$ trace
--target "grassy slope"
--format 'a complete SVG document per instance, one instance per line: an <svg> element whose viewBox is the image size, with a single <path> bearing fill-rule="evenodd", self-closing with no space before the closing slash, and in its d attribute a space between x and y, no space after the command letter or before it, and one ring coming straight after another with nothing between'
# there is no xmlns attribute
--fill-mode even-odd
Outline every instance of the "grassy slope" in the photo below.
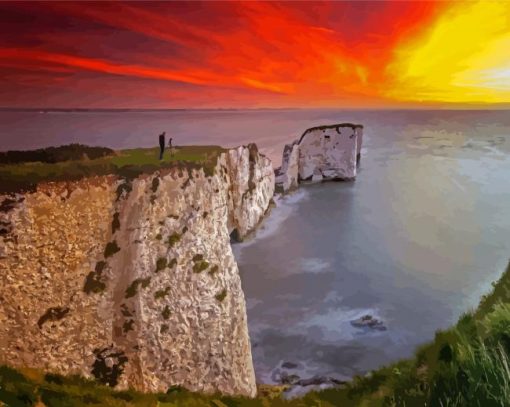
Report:
<svg viewBox="0 0 510 407"><path fill-rule="evenodd" d="M129 178L135 177L141 173L148 173L163 168L176 166L202 168L208 173L215 166L217 156L225 149L217 146L182 146L174 148L174 153L170 155L170 150L166 149L163 160L159 161L159 148L121 150L112 155L91 160L84 159L64 161L56 163L30 162L15 164L8 164L0 165L0 193L7 193L25 190L33 190L38 182L53 181L71 181L91 176L112 174Z"/></svg>

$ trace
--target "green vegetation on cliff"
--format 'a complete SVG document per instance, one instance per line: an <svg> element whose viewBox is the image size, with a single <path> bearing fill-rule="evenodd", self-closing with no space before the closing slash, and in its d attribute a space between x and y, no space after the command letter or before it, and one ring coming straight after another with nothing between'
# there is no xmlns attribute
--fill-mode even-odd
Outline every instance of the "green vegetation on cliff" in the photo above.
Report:
<svg viewBox="0 0 510 407"><path fill-rule="evenodd" d="M510 263L507 269L490 294L483 297L478 308L474 311L464 314L456 325L447 331L438 332L434 340L417 351L414 358L401 361L373 372L363 377L358 377L344 387L309 393L300 398L285 400L281 398L282 387L261 386L257 399L191 393L178 387L170 387L167 393L145 394L134 391L115 391L110 388L79 377L64 377L28 369L15 370L8 367L0 367L0 401L11 407L34 405L52 407L77 406L147 406L172 407L176 406L247 407L287 406L304 407L399 406L403 407L422 406L442 407L451 406L475 407L510 406Z"/></svg>
<svg viewBox="0 0 510 407"><path fill-rule="evenodd" d="M33 190L39 182L58 181L73 181L88 177L99 175L114 175L130 179L144 173L151 173L160 169L174 167L192 169L203 168L207 174L211 174L219 154L225 150L218 146L181 146L166 150L163 159L159 161L159 148L144 148L115 151L106 148L77 145L68 145L49 149L20 152L10 152L0 153L0 193L6 193Z"/></svg>

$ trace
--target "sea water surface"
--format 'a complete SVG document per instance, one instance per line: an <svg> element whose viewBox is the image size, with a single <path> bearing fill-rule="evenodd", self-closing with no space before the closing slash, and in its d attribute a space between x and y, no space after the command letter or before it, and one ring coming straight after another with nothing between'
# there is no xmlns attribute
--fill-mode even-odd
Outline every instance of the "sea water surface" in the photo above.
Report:
<svg viewBox="0 0 510 407"><path fill-rule="evenodd" d="M510 111L385 111L281 110L274 111L90 112L68 113L0 112L0 150L33 148L72 142L103 145L119 148L157 145L157 134L164 130L178 144L208 143L232 146L254 142L278 164L284 144L298 138L307 127L344 122L357 122L365 125L361 164L356 182L306 185L292 195L277 200L277 206L252 240L234 246L247 302L249 327L258 382L275 383L283 370L307 378L317 375L331 375L340 378L362 373L411 354L417 346L433 338L434 332L455 322L461 313L475 307L480 297L503 272L510 255ZM384 323L385 331L354 327L351 322L368 313Z"/></svg>

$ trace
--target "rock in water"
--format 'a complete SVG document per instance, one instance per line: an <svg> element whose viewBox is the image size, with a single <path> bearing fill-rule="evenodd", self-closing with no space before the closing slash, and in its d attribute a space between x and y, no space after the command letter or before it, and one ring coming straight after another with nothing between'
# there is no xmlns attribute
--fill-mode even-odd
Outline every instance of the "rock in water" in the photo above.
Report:
<svg viewBox="0 0 510 407"><path fill-rule="evenodd" d="M363 133L363 126L358 124L345 123L311 128L305 131L299 140L285 146L283 154L282 164L277 181L285 193L297 187L299 181L305 181L320 182L324 180L353 180L356 176L357 167L359 163Z"/></svg>
<svg viewBox="0 0 510 407"><path fill-rule="evenodd" d="M367 314L359 318L352 321L351 320L351 325L358 328L367 328L377 330L384 331L387 329L382 321L377 319L372 316Z"/></svg>

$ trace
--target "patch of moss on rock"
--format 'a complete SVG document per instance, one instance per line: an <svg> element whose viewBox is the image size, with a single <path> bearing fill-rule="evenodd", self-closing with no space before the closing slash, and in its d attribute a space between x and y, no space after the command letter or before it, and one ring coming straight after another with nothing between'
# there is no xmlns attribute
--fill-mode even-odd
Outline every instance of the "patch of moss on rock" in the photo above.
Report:
<svg viewBox="0 0 510 407"><path fill-rule="evenodd" d="M167 242L170 249L171 248L175 245L175 244L179 242L182 236L180 233L176 232L175 232L170 235Z"/></svg>
<svg viewBox="0 0 510 407"><path fill-rule="evenodd" d="M95 270L90 272L87 276L84 284L83 291L88 294L95 293L99 293L105 290L106 285L102 278L102 273L107 264L105 261L100 261L96 263Z"/></svg>
<svg viewBox="0 0 510 407"><path fill-rule="evenodd" d="M221 292L216 295L215 294L215 299L219 301L220 302L222 302L225 298L227 294L226 288L225 290L224 288Z"/></svg>
<svg viewBox="0 0 510 407"><path fill-rule="evenodd" d="M93 350L96 358L92 366L92 370L91 372L98 382L114 388L118 383L119 379L123 372L124 366L128 361L128 359L122 351L116 351L112 346L107 348Z"/></svg>
<svg viewBox="0 0 510 407"><path fill-rule="evenodd" d="M168 305L166 305L162 312L162 317L166 320L168 320L171 314L171 313L170 309Z"/></svg>
<svg viewBox="0 0 510 407"><path fill-rule="evenodd" d="M123 332L126 333L134 329L133 328L134 320L132 319L128 319L130 320L126 320L123 325Z"/></svg>
<svg viewBox="0 0 510 407"><path fill-rule="evenodd" d="M154 298L157 299L161 299L168 295L170 291L170 287L166 287L165 289L156 291L154 295Z"/></svg>
<svg viewBox="0 0 510 407"><path fill-rule="evenodd" d="M133 314L128 308L126 305L127 304L121 304L121 312L124 317L129 317L133 316Z"/></svg>
<svg viewBox="0 0 510 407"><path fill-rule="evenodd" d="M199 261L195 263L193 267L193 272L196 273L200 273L205 270L209 267L209 263L206 261Z"/></svg>
<svg viewBox="0 0 510 407"><path fill-rule="evenodd" d="M146 288L150 284L151 278L149 277L145 277L147 278L140 278L136 279L130 284L126 290L125 294L125 298L129 298L133 297L137 294L138 290L138 287L141 286L142 288Z"/></svg>
<svg viewBox="0 0 510 407"><path fill-rule="evenodd" d="M105 248L104 253L104 257L107 258L111 256L120 251L120 248L115 240L112 240L114 241L108 243Z"/></svg>
<svg viewBox="0 0 510 407"><path fill-rule="evenodd" d="M194 255L192 259L194 263L195 262L202 261L203 259L203 255L201 254L197 254L195 255Z"/></svg>
<svg viewBox="0 0 510 407"><path fill-rule="evenodd" d="M116 201L118 201L123 197L128 195L132 190L131 182L128 180L126 180L118 186L116 192Z"/></svg>
<svg viewBox="0 0 510 407"><path fill-rule="evenodd" d="M113 234L118 230L120 229L120 222L119 218L120 214L117 212L115 212L113 216L112 225L111 224L112 230L112 234Z"/></svg>
<svg viewBox="0 0 510 407"><path fill-rule="evenodd" d="M37 324L41 329L44 324L45 323L49 321L56 321L60 320L66 316L70 311L70 308L66 307L52 307L48 309L47 309L45 313L40 317L37 323Z"/></svg>
<svg viewBox="0 0 510 407"><path fill-rule="evenodd" d="M155 272L158 273L158 272L163 270L167 267L168 263L167 259L163 257L161 257L157 259L156 264L156 268Z"/></svg>
<svg viewBox="0 0 510 407"><path fill-rule="evenodd" d="M152 181L151 189L153 193L157 192L158 188L160 184L160 181L158 177L154 177Z"/></svg>
<svg viewBox="0 0 510 407"><path fill-rule="evenodd" d="M17 201L13 199L9 198L5 198L0 205L0 212L7 213L13 209L15 208Z"/></svg>
<svg viewBox="0 0 510 407"><path fill-rule="evenodd" d="M213 275L217 273L219 269L219 266L217 265L213 265L208 272L208 274L212 276Z"/></svg>

